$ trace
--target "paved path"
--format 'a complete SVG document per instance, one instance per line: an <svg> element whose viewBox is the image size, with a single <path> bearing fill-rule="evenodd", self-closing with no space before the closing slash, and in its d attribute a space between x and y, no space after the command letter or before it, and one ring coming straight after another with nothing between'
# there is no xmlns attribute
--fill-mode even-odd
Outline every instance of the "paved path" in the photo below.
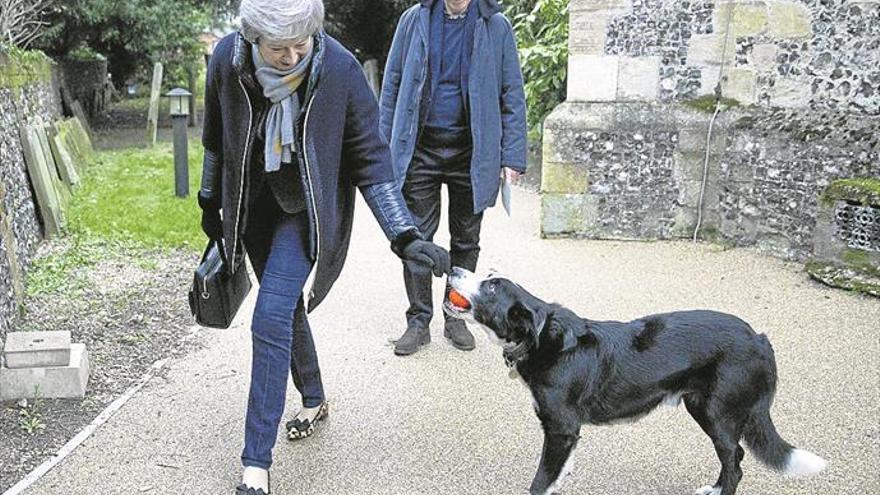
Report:
<svg viewBox="0 0 880 495"><path fill-rule="evenodd" d="M829 289L808 280L801 267L746 250L676 242L641 243L540 240L537 233L538 196L517 192L514 220L504 217L500 209L488 213L485 223L481 269L497 268L539 296L565 304L582 315L597 319L629 319L655 312L689 308L710 308L736 313L770 336L777 352L780 380L773 418L786 439L828 458L831 467L820 477L796 483L763 469L747 454L740 494L880 494L880 301ZM279 440L273 472L275 494L523 494L534 472L540 448L540 430L526 388L507 377L499 350L478 335L478 349L465 354L443 340L438 318L432 330L435 341L424 351L407 358L394 357L389 342L403 331L405 302L400 266L361 202L351 254L342 277L323 306L312 317L327 392L331 401L331 417L315 437L296 443ZM118 494L230 494L238 476L249 361L248 306L238 326L230 331L202 331L205 349L171 363L167 376L153 381L66 461L26 493L31 495ZM683 410L663 409L634 425L583 429L574 472L563 486L563 493L685 495L715 479L718 468L711 444ZM288 411L295 411L295 393L291 391Z"/></svg>

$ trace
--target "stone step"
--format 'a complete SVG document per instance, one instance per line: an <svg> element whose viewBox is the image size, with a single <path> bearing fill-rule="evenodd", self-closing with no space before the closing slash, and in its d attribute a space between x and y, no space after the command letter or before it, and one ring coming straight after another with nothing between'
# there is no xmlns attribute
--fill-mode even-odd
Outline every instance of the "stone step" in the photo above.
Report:
<svg viewBox="0 0 880 495"><path fill-rule="evenodd" d="M71 335L69 331L47 331L45 332L16 332L8 333L4 351L5 359L5 366L11 369L44 367L53 366L67 366L71 359Z"/></svg>
<svg viewBox="0 0 880 495"><path fill-rule="evenodd" d="M89 374L89 367L88 354L84 344L71 344L70 349L70 358L67 366L55 366L12 369L5 366L0 367L0 401L16 400L23 398L81 398L85 395Z"/></svg>

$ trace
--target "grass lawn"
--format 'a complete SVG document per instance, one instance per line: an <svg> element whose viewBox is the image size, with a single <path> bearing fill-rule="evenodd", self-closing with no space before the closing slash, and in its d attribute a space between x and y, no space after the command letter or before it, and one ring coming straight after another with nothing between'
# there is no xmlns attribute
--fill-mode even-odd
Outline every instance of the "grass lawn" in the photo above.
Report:
<svg viewBox="0 0 880 495"><path fill-rule="evenodd" d="M74 193L66 213L67 223L66 249L55 250L49 255L36 260L28 276L28 292L33 295L53 291L75 279L70 273L80 267L90 265L101 259L123 254L141 267L148 267L151 262L150 251L180 249L196 252L202 250L206 241L200 227L200 212L196 200L201 175L202 149L199 143L191 140L189 144L189 172L190 194L187 198L177 198L174 193L173 151L170 143L161 143L150 149L129 149L99 152L94 163L85 170L82 185Z"/></svg>
<svg viewBox="0 0 880 495"><path fill-rule="evenodd" d="M164 143L149 149L124 150L99 153L97 162L89 168L81 188L74 195L68 213L68 229L72 235L88 239L101 239L109 241L129 242L142 247L190 248L199 249L205 240L199 226L200 213L195 199L199 186L201 173L202 147L190 141L189 166L190 197L178 198L174 195L174 165L171 145Z"/></svg>

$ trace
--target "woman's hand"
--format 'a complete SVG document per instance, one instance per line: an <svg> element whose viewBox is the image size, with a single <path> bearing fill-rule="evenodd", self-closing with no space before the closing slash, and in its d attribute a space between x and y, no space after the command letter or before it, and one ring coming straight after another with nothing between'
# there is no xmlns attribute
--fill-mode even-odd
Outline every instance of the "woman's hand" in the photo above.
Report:
<svg viewBox="0 0 880 495"><path fill-rule="evenodd" d="M198 198L198 204L202 210L201 227L203 231L210 240L218 242L222 240L223 236L223 226L219 207L214 200L206 198L199 191Z"/></svg>
<svg viewBox="0 0 880 495"><path fill-rule="evenodd" d="M432 269L433 273L436 277L440 277L451 272L451 264L448 252L444 249L431 242L416 239L407 244L403 251L403 258Z"/></svg>

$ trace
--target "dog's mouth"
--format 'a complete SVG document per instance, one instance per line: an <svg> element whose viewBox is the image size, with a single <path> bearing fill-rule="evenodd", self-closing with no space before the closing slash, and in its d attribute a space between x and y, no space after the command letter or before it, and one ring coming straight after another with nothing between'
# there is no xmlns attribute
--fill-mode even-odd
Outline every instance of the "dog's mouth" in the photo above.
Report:
<svg viewBox="0 0 880 495"><path fill-rule="evenodd" d="M461 313L467 312L471 309L472 305L468 298L453 288L450 288L447 298L446 304L448 308L456 312Z"/></svg>

